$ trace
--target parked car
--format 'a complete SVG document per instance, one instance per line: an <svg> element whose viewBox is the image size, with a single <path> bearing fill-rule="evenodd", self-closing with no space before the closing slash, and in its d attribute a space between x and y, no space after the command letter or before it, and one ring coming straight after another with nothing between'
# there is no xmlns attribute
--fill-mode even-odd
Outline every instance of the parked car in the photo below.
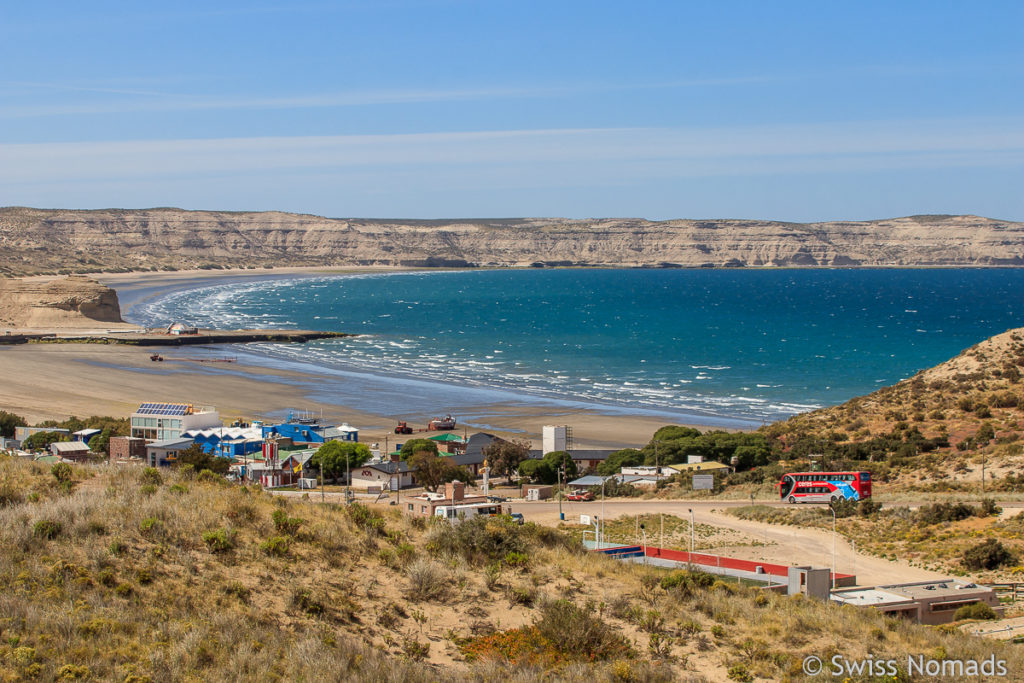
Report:
<svg viewBox="0 0 1024 683"><path fill-rule="evenodd" d="M592 501L595 497L593 493L589 491L576 490L571 492L567 495L567 500L572 501Z"/></svg>
<svg viewBox="0 0 1024 683"><path fill-rule="evenodd" d="M526 522L522 513L511 513L510 516L517 524L522 525Z"/></svg>

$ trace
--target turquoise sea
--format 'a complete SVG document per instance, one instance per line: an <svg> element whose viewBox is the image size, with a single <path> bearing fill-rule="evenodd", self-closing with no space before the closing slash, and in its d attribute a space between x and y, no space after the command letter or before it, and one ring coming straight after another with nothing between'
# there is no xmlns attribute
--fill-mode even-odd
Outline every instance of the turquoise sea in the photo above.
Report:
<svg viewBox="0 0 1024 683"><path fill-rule="evenodd" d="M642 412L734 426L754 425L870 392L944 360L993 334L1024 325L1024 269L745 270L566 270L451 271L353 275L231 282L175 292L136 304L129 316L137 323L159 325L177 319L212 328L310 328L358 333L358 337L296 345L256 344L234 350L263 365L318 370L326 378L322 391L359 391L362 409L397 415L421 409L430 412L482 402L539 401L594 407L611 412Z"/></svg>

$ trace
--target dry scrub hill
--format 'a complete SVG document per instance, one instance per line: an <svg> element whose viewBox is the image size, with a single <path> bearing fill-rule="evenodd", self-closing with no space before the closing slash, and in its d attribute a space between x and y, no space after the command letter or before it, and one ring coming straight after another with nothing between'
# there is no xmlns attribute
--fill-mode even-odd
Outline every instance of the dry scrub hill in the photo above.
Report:
<svg viewBox="0 0 1024 683"><path fill-rule="evenodd" d="M626 218L575 220L559 218L416 220L344 219L278 212L187 211L168 207L140 210L47 210L8 206L0 209L0 247L6 256L0 263L0 275L11 275L310 265L479 266L575 265L580 266L653 267L1024 265L1024 224L972 216L916 216L864 222L791 223L751 220L674 220L658 222Z"/></svg>
<svg viewBox="0 0 1024 683"><path fill-rule="evenodd" d="M804 441L840 451L857 452L881 463L913 465L918 477L936 490L969 489L958 481L973 481L977 491L983 459L986 465L986 491L1024 491L1024 445L1020 439L1024 430L1024 384L1020 381L1024 365L1024 327L997 335L968 349L952 359L894 385L834 407L802 414L765 428L767 434L790 446ZM895 452L884 452L895 445ZM908 475L904 483L914 480Z"/></svg>
<svg viewBox="0 0 1024 683"><path fill-rule="evenodd" d="M625 564L584 552L559 532L530 524L520 527L502 518L431 527L405 518L393 508L343 507L277 498L203 474L197 477L132 467L48 467L0 455L0 679L177 680L533 681L550 679L588 681L802 680L802 656L838 652L854 657L905 657L909 653L960 658L1006 657L1011 671L1024 671L1024 656L1002 644L886 618L877 613L757 592L688 574Z"/></svg>

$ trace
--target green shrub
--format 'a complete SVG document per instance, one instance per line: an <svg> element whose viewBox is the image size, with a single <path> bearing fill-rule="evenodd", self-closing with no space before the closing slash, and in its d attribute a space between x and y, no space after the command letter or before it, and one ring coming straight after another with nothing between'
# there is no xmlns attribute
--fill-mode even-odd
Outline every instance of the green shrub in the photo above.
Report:
<svg viewBox="0 0 1024 683"><path fill-rule="evenodd" d="M274 511L272 515L272 520L276 529L280 532L290 535L296 534L301 526L306 521L300 518L289 518L285 510L279 508Z"/></svg>
<svg viewBox="0 0 1024 683"><path fill-rule="evenodd" d="M403 565L408 564L415 557L416 551L414 546L409 543L400 543L395 549L398 562Z"/></svg>
<svg viewBox="0 0 1024 683"><path fill-rule="evenodd" d="M69 464L61 462L53 465L51 469L51 473L57 481L62 483L64 482L71 481L73 474L72 468Z"/></svg>
<svg viewBox="0 0 1024 683"><path fill-rule="evenodd" d="M194 465L190 463L186 463L179 466L177 470L179 477L186 480L190 480L194 478L196 473Z"/></svg>
<svg viewBox="0 0 1024 683"><path fill-rule="evenodd" d="M91 675L89 668L82 665L66 664L59 668L56 673L57 680L83 680L88 679Z"/></svg>
<svg viewBox="0 0 1024 683"><path fill-rule="evenodd" d="M857 514L862 517L870 517L878 513L882 508L882 504L875 502L870 499L862 499L857 507Z"/></svg>
<svg viewBox="0 0 1024 683"><path fill-rule="evenodd" d="M856 500L840 497L833 502L829 503L837 518L845 518L850 517L857 513L858 509L858 504Z"/></svg>
<svg viewBox="0 0 1024 683"><path fill-rule="evenodd" d="M36 522L33 528L33 535L40 538L49 539L53 539L61 533L62 529L61 523L57 521L44 519Z"/></svg>
<svg viewBox="0 0 1024 683"><path fill-rule="evenodd" d="M143 471L141 477L142 484L150 484L158 487L163 481L162 475L156 467L146 467Z"/></svg>
<svg viewBox="0 0 1024 683"><path fill-rule="evenodd" d="M997 619L997 614L988 604L981 602L976 602L969 605L965 605L957 609L954 615L954 621L965 619L988 620Z"/></svg>
<svg viewBox="0 0 1024 683"><path fill-rule="evenodd" d="M14 484L6 480L0 481L0 508L21 504L24 500L24 496L21 490L14 486Z"/></svg>
<svg viewBox="0 0 1024 683"><path fill-rule="evenodd" d="M432 555L452 555L478 566L503 561L513 553L528 554L531 531L514 523L507 517L475 517L455 525L447 524L438 524L430 535L426 547Z"/></svg>
<svg viewBox="0 0 1024 683"><path fill-rule="evenodd" d="M510 606L518 605L522 605L526 607L532 607L537 598L537 590L531 586L510 586L506 591L506 595Z"/></svg>
<svg viewBox="0 0 1024 683"><path fill-rule="evenodd" d="M149 517L151 518L146 518L140 521L139 526L139 531L145 535L158 534L163 528L163 522L157 518Z"/></svg>
<svg viewBox="0 0 1024 683"><path fill-rule="evenodd" d="M989 538L984 541L964 551L962 559L964 566L971 570L991 570L1016 563L1016 559L1013 553L994 538Z"/></svg>
<svg viewBox="0 0 1024 683"><path fill-rule="evenodd" d="M916 515L917 519L920 524L929 525L945 522L959 521L971 517L975 515L975 508L969 505L962 503L935 503L937 504L926 505L919 508Z"/></svg>
<svg viewBox="0 0 1024 683"><path fill-rule="evenodd" d="M181 483L177 483L172 485L169 489L170 492L177 494L184 494L188 493L188 486Z"/></svg>
<svg viewBox="0 0 1024 683"><path fill-rule="evenodd" d="M986 517L999 515L1002 511L1001 507L997 505L993 499L986 498L982 500L976 514L979 517Z"/></svg>
<svg viewBox="0 0 1024 683"><path fill-rule="evenodd" d="M604 661L628 657L631 653L631 649L626 638L598 616L593 605L589 603L581 607L567 600L555 600L542 607L539 618L534 625L540 635L554 644L560 651L587 658L593 661Z"/></svg>
<svg viewBox="0 0 1024 683"><path fill-rule="evenodd" d="M97 579L99 583L110 588L116 584L116 576L113 570L109 568L107 568L100 571L97 575Z"/></svg>
<svg viewBox="0 0 1024 683"><path fill-rule="evenodd" d="M108 552L112 555L116 557L121 555L127 548L126 544L122 541L118 539L114 539L108 547Z"/></svg>
<svg viewBox="0 0 1024 683"><path fill-rule="evenodd" d="M527 565L529 561L529 557L527 553L524 552L510 551L503 559L504 564L511 567L523 567Z"/></svg>
<svg viewBox="0 0 1024 683"><path fill-rule="evenodd" d="M371 535L384 535L386 531L385 521L380 515L366 506L356 502L354 502L347 506L346 510L350 518L356 526L365 531Z"/></svg>
<svg viewBox="0 0 1024 683"><path fill-rule="evenodd" d="M250 595L250 590L241 583L237 581L232 581L222 588L226 594L238 597L241 602L246 603L248 602Z"/></svg>
<svg viewBox="0 0 1024 683"><path fill-rule="evenodd" d="M235 535L234 531L221 528L207 531L202 534L202 539L212 553L219 553L231 550L234 546L234 539Z"/></svg>
<svg viewBox="0 0 1024 683"><path fill-rule="evenodd" d="M283 557L287 556L289 551L289 542L287 538L280 536L273 536L259 545L261 551L270 556Z"/></svg>
<svg viewBox="0 0 1024 683"><path fill-rule="evenodd" d="M728 669L727 676L730 680L736 681L740 683L749 683L754 680L753 676L743 664L735 664Z"/></svg>
<svg viewBox="0 0 1024 683"><path fill-rule="evenodd" d="M199 474L196 480L200 483L213 484L220 484L227 483L225 479L219 475L208 469L203 469Z"/></svg>
<svg viewBox="0 0 1024 683"><path fill-rule="evenodd" d="M310 590L306 589L295 589L292 594L291 599L291 605L306 614L317 617L321 616L325 613L325 608L322 602L314 598Z"/></svg>
<svg viewBox="0 0 1024 683"><path fill-rule="evenodd" d="M145 484L140 487L140 491L143 495L150 496L156 493L158 489L157 485L149 484Z"/></svg>

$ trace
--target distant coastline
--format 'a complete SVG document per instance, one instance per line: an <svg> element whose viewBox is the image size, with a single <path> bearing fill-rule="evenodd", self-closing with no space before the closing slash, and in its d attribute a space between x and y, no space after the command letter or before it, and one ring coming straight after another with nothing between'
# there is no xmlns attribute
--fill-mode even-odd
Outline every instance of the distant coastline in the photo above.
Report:
<svg viewBox="0 0 1024 683"><path fill-rule="evenodd" d="M633 218L574 219L556 218L413 220L334 218L279 212L188 211L170 208L131 210L51 210L9 207L0 209L0 240L7 244L10 258L0 265L0 275L13 276L45 273L153 271L196 269L211 271L227 268L375 266L397 268L525 267L662 268L1024 266L1024 223L973 216L924 215L869 221L834 221L811 223L731 219L650 221Z"/></svg>

